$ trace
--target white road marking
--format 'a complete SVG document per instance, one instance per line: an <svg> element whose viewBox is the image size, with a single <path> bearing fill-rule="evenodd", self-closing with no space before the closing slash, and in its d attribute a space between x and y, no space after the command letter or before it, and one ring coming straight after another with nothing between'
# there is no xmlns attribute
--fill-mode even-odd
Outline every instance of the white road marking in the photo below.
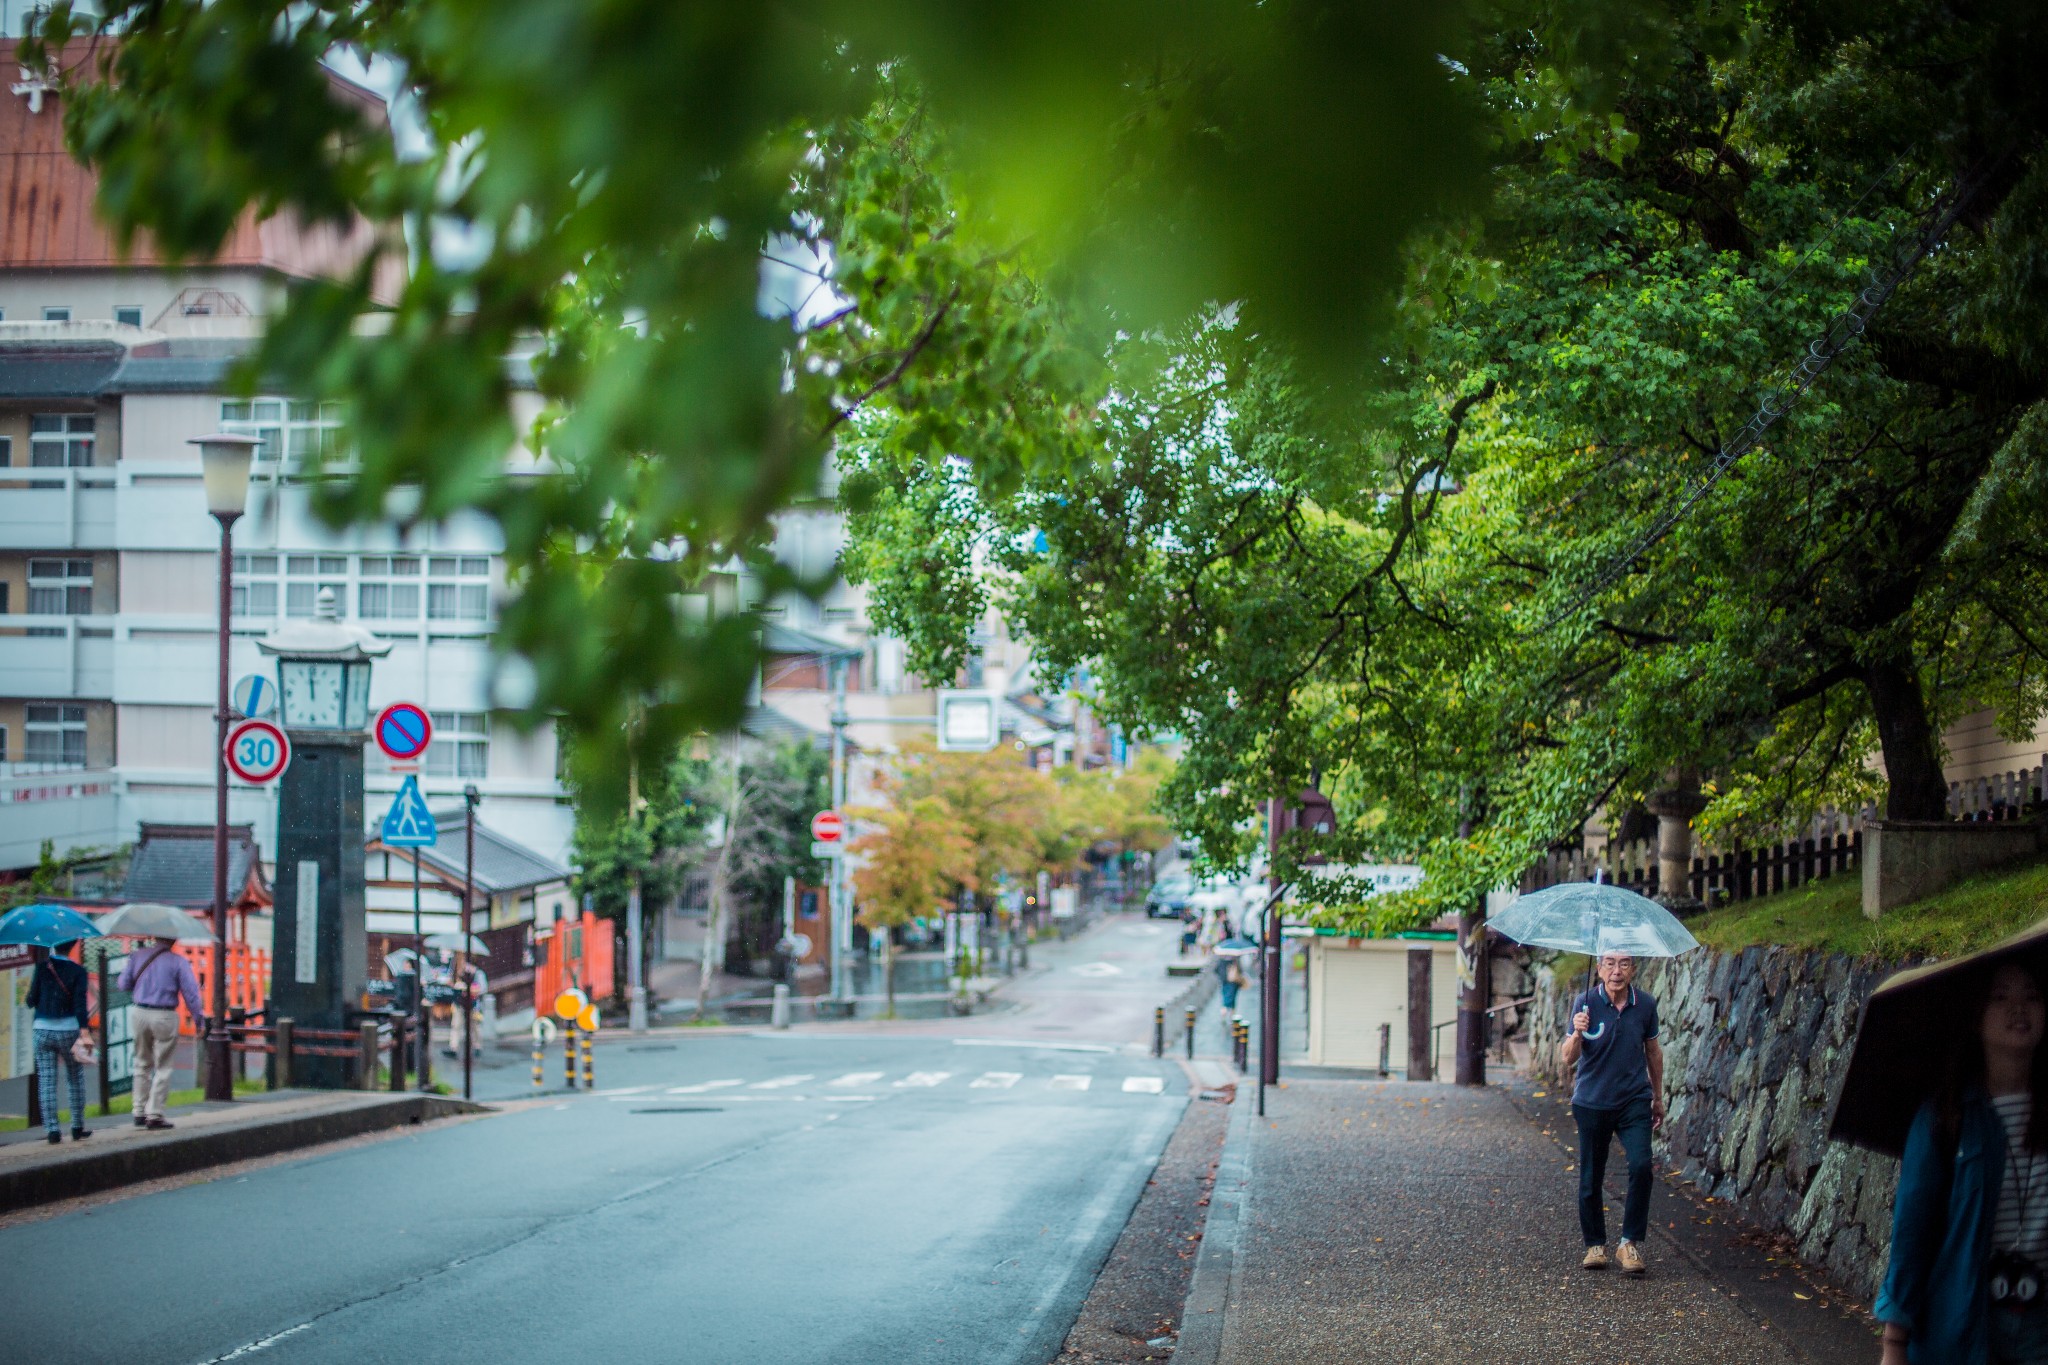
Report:
<svg viewBox="0 0 2048 1365"><path fill-rule="evenodd" d="M884 1073L877 1071L859 1071L845 1074L827 1083L829 1087L850 1087L870 1084L881 1079Z"/></svg>
<svg viewBox="0 0 2048 1365"><path fill-rule="evenodd" d="M896 1088L917 1087L935 1087L949 1078L953 1072L933 1072L919 1071L910 1073L906 1078L895 1083Z"/></svg>
<svg viewBox="0 0 2048 1365"><path fill-rule="evenodd" d="M1016 1084L1022 1077L1022 1073L996 1072L988 1072L971 1082L971 1088L1008 1088Z"/></svg>
<svg viewBox="0 0 2048 1365"><path fill-rule="evenodd" d="M1092 1079L1090 1075L1054 1075L1050 1082L1050 1089L1063 1090L1085 1091L1089 1089Z"/></svg>
<svg viewBox="0 0 2048 1365"><path fill-rule="evenodd" d="M1074 974L1092 977L1109 977L1123 974L1123 969L1111 963L1099 961L1080 965L1072 969Z"/></svg>
<svg viewBox="0 0 2048 1365"><path fill-rule="evenodd" d="M669 1088L666 1093L671 1094L696 1094L718 1089L740 1086L745 1082L740 1079L722 1079L690 1085Z"/></svg>
<svg viewBox="0 0 2048 1365"><path fill-rule="evenodd" d="M749 1089L781 1089L797 1085L814 1078L813 1074L805 1073L778 1077L750 1084Z"/></svg>
<svg viewBox="0 0 2048 1365"><path fill-rule="evenodd" d="M644 1085L632 1087L614 1088L592 1092L598 1096L609 1097L637 1095L655 1089L655 1085Z"/></svg>
<svg viewBox="0 0 2048 1365"><path fill-rule="evenodd" d="M1159 1094L1163 1093L1164 1083L1163 1078L1134 1076L1125 1078L1122 1084L1122 1090L1127 1093L1138 1093Z"/></svg>
<svg viewBox="0 0 2048 1365"><path fill-rule="evenodd" d="M1044 1041L1019 1038L1012 1039L994 1038L955 1038L952 1043L957 1046L1008 1047L1028 1049L1106 1054L1114 1053L1119 1050L1117 1046L1097 1043Z"/></svg>

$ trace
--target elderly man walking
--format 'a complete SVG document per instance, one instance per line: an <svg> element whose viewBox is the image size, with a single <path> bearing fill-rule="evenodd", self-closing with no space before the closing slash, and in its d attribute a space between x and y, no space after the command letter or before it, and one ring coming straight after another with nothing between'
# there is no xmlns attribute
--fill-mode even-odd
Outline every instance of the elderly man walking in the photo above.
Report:
<svg viewBox="0 0 2048 1365"><path fill-rule="evenodd" d="M131 956L120 978L118 987L133 996L133 1118L135 1126L161 1130L175 1127L163 1116L170 1089L179 1020L177 1006L181 996L196 1026L204 1021L198 982L189 962L174 950L174 939L157 937L149 947Z"/></svg>
<svg viewBox="0 0 2048 1365"><path fill-rule="evenodd" d="M1646 1268L1640 1245L1647 1232L1649 1199L1654 1175L1650 1147L1651 1131L1664 1120L1663 1064L1655 999L1634 986L1635 962L1627 952L1602 953L1598 965L1599 985L1577 998L1570 1033L1561 1050L1562 1063L1576 1066L1572 1105L1579 1135L1579 1214L1586 1250L1582 1264L1587 1270L1607 1267L1604 1177L1612 1139L1619 1137L1628 1163L1628 1185L1616 1258L1624 1272L1642 1273Z"/></svg>

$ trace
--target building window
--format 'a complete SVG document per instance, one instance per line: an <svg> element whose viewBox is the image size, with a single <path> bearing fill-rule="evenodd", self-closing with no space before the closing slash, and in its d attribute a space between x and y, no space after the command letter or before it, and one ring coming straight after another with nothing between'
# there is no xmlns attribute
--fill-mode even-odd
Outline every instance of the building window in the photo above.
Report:
<svg viewBox="0 0 2048 1365"><path fill-rule="evenodd" d="M90 613L93 564L89 558L30 558L27 569L29 614L38 615L81 615Z"/></svg>
<svg viewBox="0 0 2048 1365"><path fill-rule="evenodd" d="M363 620L415 622L422 616L422 557L410 555L373 556L360 557L356 615Z"/></svg>
<svg viewBox="0 0 2048 1365"><path fill-rule="evenodd" d="M242 617L275 618L278 612L279 596L277 578L281 556L273 554L236 554L234 558L234 581L232 585L232 615Z"/></svg>
<svg viewBox="0 0 2048 1365"><path fill-rule="evenodd" d="M489 595L489 558L482 556L432 556L427 561L427 615L430 620L447 621L484 621L488 618Z"/></svg>
<svg viewBox="0 0 2048 1365"><path fill-rule="evenodd" d="M72 310L67 306L61 307L44 307L42 311L43 321L48 322L68 322L72 320Z"/></svg>
<svg viewBox="0 0 2048 1365"><path fill-rule="evenodd" d="M489 714L484 712L431 712L433 736L425 757L425 773L431 777L470 779L482 779L488 777L489 731Z"/></svg>
<svg viewBox="0 0 2048 1365"><path fill-rule="evenodd" d="M95 417L91 414L41 414L30 417L30 465L43 468L86 467L93 465Z"/></svg>
<svg viewBox="0 0 2048 1365"><path fill-rule="evenodd" d="M337 614L346 610L348 557L344 555L285 555L284 614L288 617L313 617L316 612L319 592L324 588L333 590Z"/></svg>
<svg viewBox="0 0 2048 1365"><path fill-rule="evenodd" d="M222 403L222 430L259 437L262 442L255 457L259 461L275 461L283 458L293 464L314 456L332 456L339 448L341 405L270 398L244 401L229 400Z"/></svg>
<svg viewBox="0 0 2048 1365"><path fill-rule="evenodd" d="M24 759L30 763L72 766L83 766L86 759L86 708L82 705L29 703L25 708L24 741Z"/></svg>
<svg viewBox="0 0 2048 1365"><path fill-rule="evenodd" d="M139 306L115 306L114 311L114 320L116 324L140 328L143 324L143 309Z"/></svg>

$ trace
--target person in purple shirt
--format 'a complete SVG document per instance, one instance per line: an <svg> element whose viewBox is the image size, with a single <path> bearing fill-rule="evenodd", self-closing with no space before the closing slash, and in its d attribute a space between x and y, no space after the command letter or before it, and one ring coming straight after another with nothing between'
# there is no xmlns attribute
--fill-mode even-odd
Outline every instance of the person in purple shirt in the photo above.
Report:
<svg viewBox="0 0 2048 1365"><path fill-rule="evenodd" d="M135 1126L161 1130L175 1127L163 1115L169 1093L179 1025L178 1003L181 996L194 1023L203 1027L204 1015L197 978L187 960L175 951L174 939L157 937L150 946L132 954L117 984L133 997L133 1113Z"/></svg>

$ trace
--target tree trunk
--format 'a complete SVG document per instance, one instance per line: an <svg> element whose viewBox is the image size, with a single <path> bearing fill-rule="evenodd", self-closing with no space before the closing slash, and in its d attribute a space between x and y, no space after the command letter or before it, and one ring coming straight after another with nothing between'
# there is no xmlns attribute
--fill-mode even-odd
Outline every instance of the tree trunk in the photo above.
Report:
<svg viewBox="0 0 2048 1365"><path fill-rule="evenodd" d="M1918 678L1910 667L1888 661L1867 666L1861 676L1870 698L1888 780L1886 815L1890 819L1936 821L1947 819L1947 784L1942 770L1939 738L1932 725Z"/></svg>

